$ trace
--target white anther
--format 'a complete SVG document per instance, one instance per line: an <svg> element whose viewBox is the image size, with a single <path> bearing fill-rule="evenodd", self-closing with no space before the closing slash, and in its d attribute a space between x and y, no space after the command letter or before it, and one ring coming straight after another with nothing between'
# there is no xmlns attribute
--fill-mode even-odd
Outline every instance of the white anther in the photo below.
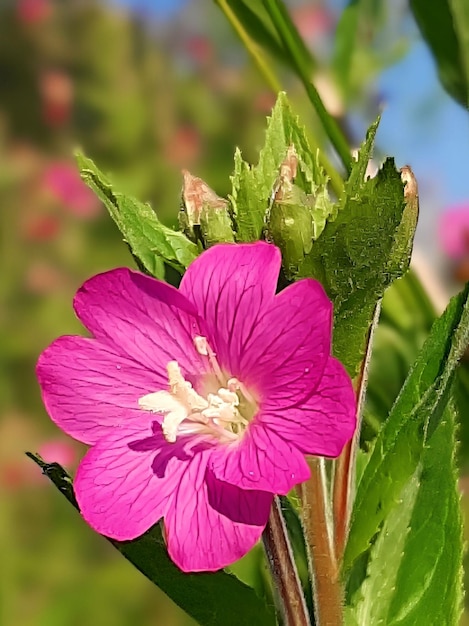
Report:
<svg viewBox="0 0 469 626"><path fill-rule="evenodd" d="M217 393L218 397L222 399L224 403L227 403L234 406L238 406L239 404L239 400L238 396L235 392L231 390L223 388L220 388Z"/></svg>

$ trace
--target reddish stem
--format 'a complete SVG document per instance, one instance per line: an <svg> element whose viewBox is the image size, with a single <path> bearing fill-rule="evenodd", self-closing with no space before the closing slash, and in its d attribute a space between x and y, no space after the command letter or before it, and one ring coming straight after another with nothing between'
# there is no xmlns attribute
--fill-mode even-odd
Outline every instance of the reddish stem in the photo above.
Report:
<svg viewBox="0 0 469 626"><path fill-rule="evenodd" d="M310 626L309 615L294 558L282 512L279 498L275 497L272 506L267 526L263 534L263 541L274 584L274 594L276 594L276 605L285 626Z"/></svg>
<svg viewBox="0 0 469 626"><path fill-rule="evenodd" d="M343 595L331 533L332 529L329 500L321 464L324 461L312 456L309 460L311 475L309 480L298 487L302 503L302 518L309 558L309 568L312 579L315 615L316 626L341 626L343 622Z"/></svg>

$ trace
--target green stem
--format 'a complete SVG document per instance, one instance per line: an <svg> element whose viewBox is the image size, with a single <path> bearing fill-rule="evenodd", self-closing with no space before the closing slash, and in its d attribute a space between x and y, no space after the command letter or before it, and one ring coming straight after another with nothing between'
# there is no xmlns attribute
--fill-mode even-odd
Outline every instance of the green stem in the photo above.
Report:
<svg viewBox="0 0 469 626"><path fill-rule="evenodd" d="M304 54L304 45L288 13L280 0L263 0L264 5L271 19L296 71L304 86L308 96L322 124L325 131L343 164L345 170L349 173L352 167L352 158L350 148L347 141L335 119L327 111L310 77L310 64Z"/></svg>
<svg viewBox="0 0 469 626"><path fill-rule="evenodd" d="M267 61L263 55L259 46L251 38L231 8L226 0L214 0L225 15L228 20L243 43L254 62L270 87L277 94L281 89L281 85L277 78L270 68Z"/></svg>
<svg viewBox="0 0 469 626"><path fill-rule="evenodd" d="M277 78L270 68L267 59L263 55L259 46L254 42L233 11L226 0L214 0L226 17L241 40L266 82L275 94L282 90L282 86ZM318 152L320 163L330 180L331 187L338 198L342 194L344 184L342 178L318 144L310 135L309 140L312 152Z"/></svg>

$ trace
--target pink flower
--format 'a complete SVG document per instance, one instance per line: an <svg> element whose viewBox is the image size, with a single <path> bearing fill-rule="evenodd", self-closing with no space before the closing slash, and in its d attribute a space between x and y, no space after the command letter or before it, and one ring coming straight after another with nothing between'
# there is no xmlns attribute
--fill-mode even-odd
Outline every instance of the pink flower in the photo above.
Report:
<svg viewBox="0 0 469 626"><path fill-rule="evenodd" d="M24 219L21 230L21 233L25 239L38 242L51 241L57 238L61 228L61 222L53 215L43 215L29 215Z"/></svg>
<svg viewBox="0 0 469 626"><path fill-rule="evenodd" d="M308 41L312 41L322 35L330 33L334 26L334 20L332 14L327 7L319 6L312 6L307 5L300 6L293 10L292 17L303 39Z"/></svg>
<svg viewBox="0 0 469 626"><path fill-rule="evenodd" d="M40 357L37 370L46 408L56 424L72 437L92 446L79 466L74 485L82 516L96 531L119 540L134 539L164 517L165 535L170 556L183 571L217 570L241 558L258 540L266 524L273 494L285 494L311 474L304 454L337 456L355 431L355 405L351 382L342 365L331 356L332 306L319 283L311 279L301 280L275 295L281 260L279 250L271 244L260 243L217 245L202 254L187 270L179 289L128 269L118 269L93 277L78 291L74 303L76 314L94 336L90 338L68 336L57 339Z"/></svg>
<svg viewBox="0 0 469 626"><path fill-rule="evenodd" d="M195 163L200 156L201 152L201 139L199 134L196 129L188 125L180 126L168 140L164 151L165 159L175 166L188 168Z"/></svg>
<svg viewBox="0 0 469 626"><path fill-rule="evenodd" d="M464 257L469 255L469 204L463 204L452 207L444 212L440 219L440 225L439 232L442 249L449 258L460 260Z"/></svg>
<svg viewBox="0 0 469 626"><path fill-rule="evenodd" d="M45 487L47 482L39 468L23 455L16 454L13 459L0 463L0 486L12 490L23 489L31 486L35 487ZM46 441L39 446L38 453L47 463L58 463L67 467L75 466L77 458L77 451L74 445L69 442L56 439Z"/></svg>
<svg viewBox="0 0 469 626"><path fill-rule="evenodd" d="M45 123L53 127L60 127L68 123L71 119L74 94L74 85L69 75L59 70L49 69L41 74L39 78L39 88L42 99L42 116Z"/></svg>
<svg viewBox="0 0 469 626"><path fill-rule="evenodd" d="M209 38L202 36L194 35L185 42L185 48L189 57L201 65L206 65L213 61L215 54L213 44Z"/></svg>
<svg viewBox="0 0 469 626"><path fill-rule="evenodd" d="M67 162L57 162L51 164L44 173L44 186L66 207L74 214L79 217L88 218L96 216L100 210L100 205L99 201L95 195L82 181L76 168Z"/></svg>
<svg viewBox="0 0 469 626"><path fill-rule="evenodd" d="M49 0L17 0L17 14L20 21L26 24L34 24L42 22L50 16L52 7L51 6Z"/></svg>

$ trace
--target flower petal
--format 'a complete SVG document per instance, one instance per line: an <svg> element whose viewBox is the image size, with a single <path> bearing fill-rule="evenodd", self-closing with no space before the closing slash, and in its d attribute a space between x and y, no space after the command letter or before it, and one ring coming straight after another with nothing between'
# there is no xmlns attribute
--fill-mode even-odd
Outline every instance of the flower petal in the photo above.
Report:
<svg viewBox="0 0 469 626"><path fill-rule="evenodd" d="M211 470L218 479L247 490L267 491L276 494L285 495L297 484L308 479L310 475L310 471L303 453L294 445L277 434L274 429L266 427L255 419L244 433L242 440L236 443L217 447L212 453L209 464Z"/></svg>
<svg viewBox="0 0 469 626"><path fill-rule="evenodd" d="M206 322L212 349L216 352L220 365L228 370L231 376L240 376L240 360L253 329L259 322L272 302L275 293L281 261L280 251L274 246L263 242L248 244L227 244L215 246L206 251L191 264L182 279L180 290L196 307L200 315Z"/></svg>
<svg viewBox="0 0 469 626"><path fill-rule="evenodd" d="M37 375L41 387L44 404L51 418L62 430L76 439L88 444L95 443L112 429L131 422L145 421L147 414L138 408L138 399L150 391L167 388L167 377L145 369L132 360L116 353L114 348L103 344L99 340L74 336L64 336L52 343L40 356L37 366Z"/></svg>
<svg viewBox="0 0 469 626"><path fill-rule="evenodd" d="M80 464L73 485L81 513L90 526L100 533L118 540L130 540L141 535L153 525L165 514L182 475L193 454L185 450L182 443L168 444L165 440L158 424L149 422L146 427L142 424L116 428L89 450Z"/></svg>
<svg viewBox="0 0 469 626"><path fill-rule="evenodd" d="M341 363L330 356L325 369L319 387L305 400L296 407L291 407L284 411L267 410L258 416L259 421L290 441L305 454L310 454L331 457L337 457L341 452L345 444L350 440L354 433L356 425L356 405L355 396L350 378Z"/></svg>
<svg viewBox="0 0 469 626"><path fill-rule="evenodd" d="M267 522L273 494L256 491L248 492L218 481L210 472L206 472L207 461L210 455L210 450L195 456L181 478L171 506L165 515L165 529L169 555L182 571L215 571L231 564L246 554L258 541Z"/></svg>
<svg viewBox="0 0 469 626"><path fill-rule="evenodd" d="M280 409L296 404L301 398L306 396L318 385L331 350L332 316L332 305L320 283L311 279L304 279L288 287L276 295L271 306L258 323L244 347L240 363L242 381L250 389L257 389L261 399L262 409L266 406Z"/></svg>
<svg viewBox="0 0 469 626"><path fill-rule="evenodd" d="M166 373L166 364L173 359L178 362L185 376L192 380L198 373L203 372L206 367L202 358L195 349L193 338L202 334L198 323L196 309L177 289L163 282L125 268L120 268L96 276L87 281L77 292L74 302L74 306L77 316L93 335L104 343L113 347L121 355L128 356L148 369L159 374Z"/></svg>

